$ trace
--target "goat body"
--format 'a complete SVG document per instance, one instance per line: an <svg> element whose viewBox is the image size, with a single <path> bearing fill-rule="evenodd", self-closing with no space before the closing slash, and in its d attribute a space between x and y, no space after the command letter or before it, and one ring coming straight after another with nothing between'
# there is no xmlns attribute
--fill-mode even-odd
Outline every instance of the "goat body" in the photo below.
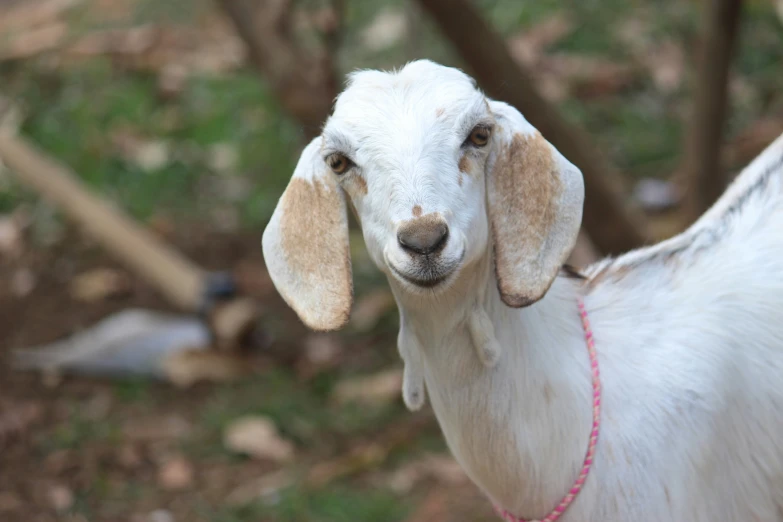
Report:
<svg viewBox="0 0 783 522"><path fill-rule="evenodd" d="M324 193L323 202L341 193L356 209L371 256L388 278L400 310L399 350L405 363L403 396L408 407L420 408L427 393L450 450L471 478L495 504L520 517L545 516L570 488L582 465L592 422L590 368L577 302L583 299L591 321L602 377L602 426L592 470L582 490L561 521L783 521L783 321L779 319L783 293L783 136L741 173L719 202L688 230L670 240L589 266L583 279L548 273L572 248L581 215L581 195L570 165L553 150L550 157L533 146L540 135L507 106L485 100L462 73L427 62L416 62L396 73L360 72L352 80L320 137L304 153L294 178L310 185L292 182L264 236L264 251L273 281L307 324L317 328L337 328L344 320L350 305L339 255L341 221L332 218L296 226L288 212L311 194ZM398 245L394 235L401 223L427 225L426 218L452 230L441 253L415 254ZM312 234L331 238L328 256L312 260L318 244L304 254L295 248ZM335 262L324 280L316 278L309 267ZM330 155L343 153L350 162L346 172ZM489 146L480 129L494 124ZM494 187L513 171L511 183ZM311 277L304 288L299 272ZM522 195L507 195L522 186Z"/></svg>

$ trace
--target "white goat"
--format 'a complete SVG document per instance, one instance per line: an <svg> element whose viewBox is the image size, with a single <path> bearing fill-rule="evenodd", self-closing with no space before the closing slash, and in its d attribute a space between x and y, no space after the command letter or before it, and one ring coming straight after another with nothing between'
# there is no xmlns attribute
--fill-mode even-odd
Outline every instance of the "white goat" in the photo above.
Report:
<svg viewBox="0 0 783 522"><path fill-rule="evenodd" d="M590 267L583 278L569 277L560 268L574 244L581 221L583 198L582 175L511 106L487 99L461 71L418 60L395 72L361 71L352 75L321 135L307 146L263 236L263 250L270 275L285 300L311 329L330 330L345 325L353 302L348 240L347 201L358 217L370 256L387 276L401 313L400 350L405 363L404 401L414 409L424 402L424 384L448 445L469 476L496 505L517 516L544 517L569 490L582 466L592 422L590 365L576 302L584 301L593 329L603 383L602 424L591 474L562 521L783 521L783 136L774 143L739 176L719 202L686 232L669 240Z"/></svg>

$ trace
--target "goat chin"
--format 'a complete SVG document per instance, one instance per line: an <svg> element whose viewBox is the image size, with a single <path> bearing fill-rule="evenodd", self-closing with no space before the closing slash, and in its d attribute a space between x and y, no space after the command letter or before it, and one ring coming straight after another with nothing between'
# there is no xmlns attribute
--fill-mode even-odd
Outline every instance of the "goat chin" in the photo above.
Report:
<svg viewBox="0 0 783 522"><path fill-rule="evenodd" d="M582 491L561 520L661 521L783 521L783 333L783 321L779 320L783 287L783 136L746 168L713 208L687 231L660 244L597 263L584 271L585 279L559 276L543 299L524 309L505 307L496 289L490 251L479 261L465 268L461 281L434 303L411 299L391 282L400 309L407 375L422 375L432 406L451 451L473 481L497 504L517 516L544 517L559 501L575 479L584 458L591 422L591 390L588 357L576 302L584 299L593 329L603 382L603 424L592 471Z"/></svg>

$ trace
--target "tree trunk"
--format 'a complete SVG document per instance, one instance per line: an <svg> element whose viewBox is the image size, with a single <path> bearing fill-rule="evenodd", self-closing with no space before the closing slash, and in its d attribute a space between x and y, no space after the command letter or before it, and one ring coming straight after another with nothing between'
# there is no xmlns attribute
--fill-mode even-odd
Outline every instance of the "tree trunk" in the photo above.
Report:
<svg viewBox="0 0 783 522"><path fill-rule="evenodd" d="M693 109L683 169L685 194L684 217L687 225L696 220L722 195L729 181L727 172L720 167L720 156L722 137L727 109L729 69L740 18L742 0L703 0L702 36L698 74L695 82Z"/></svg>

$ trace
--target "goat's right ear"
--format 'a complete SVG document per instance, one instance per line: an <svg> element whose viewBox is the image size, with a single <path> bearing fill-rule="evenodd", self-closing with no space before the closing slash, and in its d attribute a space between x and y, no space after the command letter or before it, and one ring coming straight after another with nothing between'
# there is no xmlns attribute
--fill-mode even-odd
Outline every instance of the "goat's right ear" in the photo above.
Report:
<svg viewBox="0 0 783 522"><path fill-rule="evenodd" d="M320 156L321 137L313 140L303 151L292 178L281 198L263 235L262 243L265 262L272 281L281 295L309 328L324 331L339 329L348 322L353 299L353 290L345 196L334 175Z"/></svg>

